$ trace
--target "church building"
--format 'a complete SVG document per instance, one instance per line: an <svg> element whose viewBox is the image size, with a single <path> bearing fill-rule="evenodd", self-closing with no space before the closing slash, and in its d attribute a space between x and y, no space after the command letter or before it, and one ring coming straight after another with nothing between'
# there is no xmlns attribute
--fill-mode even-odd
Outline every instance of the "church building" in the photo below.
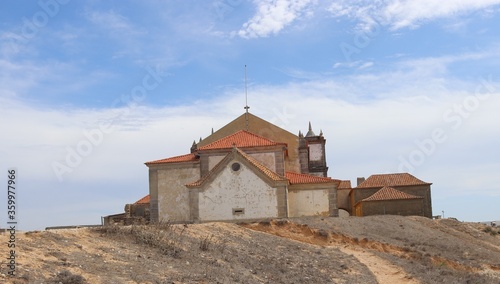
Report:
<svg viewBox="0 0 500 284"><path fill-rule="evenodd" d="M307 216L338 216L337 188L341 181L328 177L325 148L326 140L321 132L316 136L310 125L305 137L301 132L295 135L252 114L247 111L236 119L197 143L193 142L189 153L145 163L149 169L150 215L151 221L194 222L242 220Z"/></svg>
<svg viewBox="0 0 500 284"><path fill-rule="evenodd" d="M190 149L183 155L151 161L145 163L149 170L149 210L147 215L151 222L165 221L179 222L235 221L308 216L362 216L387 214L402 215L417 215L432 218L430 183L424 182L407 173L371 175L368 179L360 178L356 187L352 189L350 181L343 181L329 177L325 149L326 141L321 130L317 135L310 125L305 135L301 132L296 135L250 113L247 108L245 113L204 139L193 143Z"/></svg>

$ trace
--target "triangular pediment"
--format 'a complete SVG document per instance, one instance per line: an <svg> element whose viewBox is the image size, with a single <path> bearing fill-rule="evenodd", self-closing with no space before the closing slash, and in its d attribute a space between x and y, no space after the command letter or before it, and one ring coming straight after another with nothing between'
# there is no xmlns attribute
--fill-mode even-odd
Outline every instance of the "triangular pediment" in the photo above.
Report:
<svg viewBox="0 0 500 284"><path fill-rule="evenodd" d="M276 125L250 113L243 113L243 114L216 131L209 136L203 139L197 144L199 148L235 133L241 130L245 130L276 142L283 142L288 144L288 140L295 140L299 137Z"/></svg>
<svg viewBox="0 0 500 284"><path fill-rule="evenodd" d="M228 165L233 161L237 161L241 163L247 167L258 176L267 183L273 186L284 184L282 185L288 184L288 179L285 177L279 175L239 149L235 147L233 147L232 151L229 153L216 165L206 174L198 180L185 185L188 187L202 187L206 184L214 180L222 171L227 170L231 170L231 165Z"/></svg>

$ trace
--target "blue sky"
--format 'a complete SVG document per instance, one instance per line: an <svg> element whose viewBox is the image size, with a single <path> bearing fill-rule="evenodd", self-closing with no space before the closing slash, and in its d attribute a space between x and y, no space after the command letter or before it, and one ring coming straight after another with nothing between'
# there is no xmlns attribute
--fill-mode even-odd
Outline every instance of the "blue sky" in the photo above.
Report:
<svg viewBox="0 0 500 284"><path fill-rule="evenodd" d="M496 113L500 106L500 30L500 1L489 0L439 1L326 1L300 0L134 1L95 1L41 0L1 2L0 8L0 168L5 170L0 182L7 184L6 168L17 167L19 174L19 218L21 229L30 230L59 225L100 223L100 216L122 212L124 204L133 202L148 193L148 171L143 162L188 153L193 140L209 135L212 127L216 130L242 113L245 104L244 65L248 66L248 100L251 112L292 132L305 131L310 120L315 131L323 130L327 143L327 155L331 177L355 181L357 177L380 173L407 171L432 184L433 213L471 221L500 219L499 157L500 121ZM0 210L6 212L6 204L0 204Z"/></svg>

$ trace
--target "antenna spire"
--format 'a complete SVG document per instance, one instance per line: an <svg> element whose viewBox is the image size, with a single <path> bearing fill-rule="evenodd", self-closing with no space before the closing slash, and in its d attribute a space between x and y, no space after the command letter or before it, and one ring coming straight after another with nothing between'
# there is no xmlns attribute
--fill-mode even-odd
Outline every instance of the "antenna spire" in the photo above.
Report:
<svg viewBox="0 0 500 284"><path fill-rule="evenodd" d="M248 106L248 102L247 85L247 65L245 64L245 98L245 105L244 109L246 110L245 116L246 122L246 129L248 132L249 127L248 112L250 111L248 111L250 107Z"/></svg>

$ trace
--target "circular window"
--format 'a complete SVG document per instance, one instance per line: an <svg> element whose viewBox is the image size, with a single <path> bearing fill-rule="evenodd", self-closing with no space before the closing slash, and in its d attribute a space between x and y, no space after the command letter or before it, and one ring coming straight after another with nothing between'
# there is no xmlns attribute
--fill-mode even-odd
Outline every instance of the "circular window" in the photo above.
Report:
<svg viewBox="0 0 500 284"><path fill-rule="evenodd" d="M238 171L240 169L241 165L238 163L233 163L231 166L232 170L234 171Z"/></svg>

